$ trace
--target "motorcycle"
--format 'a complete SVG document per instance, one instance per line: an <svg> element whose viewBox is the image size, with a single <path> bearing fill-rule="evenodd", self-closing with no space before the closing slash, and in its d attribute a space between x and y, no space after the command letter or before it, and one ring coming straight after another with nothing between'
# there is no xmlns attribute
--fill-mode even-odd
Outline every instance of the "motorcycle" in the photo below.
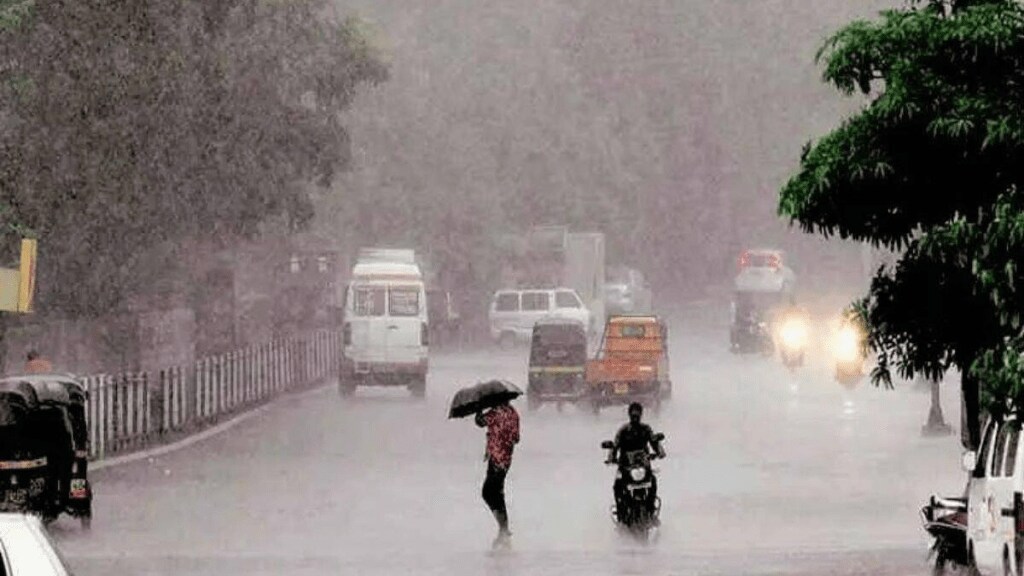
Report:
<svg viewBox="0 0 1024 576"><path fill-rule="evenodd" d="M625 452L620 463L607 458L605 464L617 466L617 482L622 482L621 494L616 496L617 501L612 508L612 518L620 526L639 539L646 541L651 530L660 524L661 499L657 496L656 472L651 465L651 458L665 458L665 453L660 443L664 440L664 434L659 433L654 436L655 443L658 447L658 453L650 454L647 449ZM616 447L613 441L604 441L600 447L610 451Z"/></svg>
<svg viewBox="0 0 1024 576"><path fill-rule="evenodd" d="M863 347L863 337L858 329L853 324L843 324L835 336L832 346L835 363L835 370L834 374L836 381L848 387L853 387L863 378L866 372L866 359Z"/></svg>
<svg viewBox="0 0 1024 576"><path fill-rule="evenodd" d="M780 356L783 363L786 367L792 370L804 364L805 351L808 343L808 324L805 318L798 316L792 316L783 319L778 332L780 344Z"/></svg>
<svg viewBox="0 0 1024 576"><path fill-rule="evenodd" d="M948 567L960 569L969 567L969 557L967 543L967 498L942 498L932 495L927 505L922 508L921 513L923 527L934 539L928 558L935 558L933 574L938 575L945 574Z"/></svg>

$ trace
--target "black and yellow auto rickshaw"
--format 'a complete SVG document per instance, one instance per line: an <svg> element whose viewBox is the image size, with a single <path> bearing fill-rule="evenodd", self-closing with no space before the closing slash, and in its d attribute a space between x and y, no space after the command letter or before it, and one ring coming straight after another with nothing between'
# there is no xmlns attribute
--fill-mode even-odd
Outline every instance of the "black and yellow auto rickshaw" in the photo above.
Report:
<svg viewBox="0 0 1024 576"><path fill-rule="evenodd" d="M566 401L575 402L585 395L586 387L584 379L588 344L585 325L577 321L562 319L543 319L535 324L532 332L527 395L527 405L529 410L535 410L546 402L556 402L560 411Z"/></svg>
<svg viewBox="0 0 1024 576"><path fill-rule="evenodd" d="M0 382L0 511L30 513L45 515L49 501L48 478L48 462L43 446L38 437L38 423L36 419L39 407L38 399L33 388L25 382Z"/></svg>
<svg viewBox="0 0 1024 576"><path fill-rule="evenodd" d="M87 477L88 442L85 405L86 393L71 375L46 374L9 377L0 382L14 383L30 386L39 401L34 416L37 438L41 443L47 462L47 501L44 513L44 519L53 520L62 512L80 519L83 527L91 527L91 509L92 493Z"/></svg>

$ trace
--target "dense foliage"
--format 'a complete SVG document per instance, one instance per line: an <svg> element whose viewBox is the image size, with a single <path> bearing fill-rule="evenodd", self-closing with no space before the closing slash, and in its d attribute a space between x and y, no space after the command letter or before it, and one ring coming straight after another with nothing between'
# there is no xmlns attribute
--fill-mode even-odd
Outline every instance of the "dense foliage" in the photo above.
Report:
<svg viewBox="0 0 1024 576"><path fill-rule="evenodd" d="M825 79L847 94L858 92L870 98L866 108L802 153L800 170L781 190L780 211L808 231L865 241L901 252L898 263L879 270L860 309L869 327L869 342L881 359L873 378L887 383L894 363L905 377L920 373L935 377L954 367L962 371L973 443L977 435L977 377L982 381L984 408L1000 413L1019 410L1022 398L1017 357L1020 347L1023 278L1016 260L1024 251L1024 236L1021 232L1021 180L1024 170L1024 7L1011 0L914 1L902 9L885 11L877 22L855 21L833 36L818 56L826 62Z"/></svg>
<svg viewBox="0 0 1024 576"><path fill-rule="evenodd" d="M0 103L0 199L4 221L30 228L40 239L40 310L86 316L110 310L148 281L139 271L159 247L178 246L172 260L188 261L187 247L206 241L223 242L257 233L269 221L289 227L301 226L312 217L311 187L329 185L349 160L349 140L338 114L348 106L359 83L383 80L387 72L354 21L337 21L325 16L325 0L75 0L7 0L0 4Z"/></svg>

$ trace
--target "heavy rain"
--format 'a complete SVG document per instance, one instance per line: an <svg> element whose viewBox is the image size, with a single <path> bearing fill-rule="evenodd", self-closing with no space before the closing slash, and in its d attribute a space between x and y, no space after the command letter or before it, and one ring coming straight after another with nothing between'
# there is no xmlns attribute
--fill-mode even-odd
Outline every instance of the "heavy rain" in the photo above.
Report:
<svg viewBox="0 0 1024 576"><path fill-rule="evenodd" d="M655 574L1019 574L1024 572L1024 466L1017 415L1024 396L1022 130L1024 6L1012 0L691 0L500 2L493 0L132 0L127 2L0 0L0 433L0 575Z"/></svg>

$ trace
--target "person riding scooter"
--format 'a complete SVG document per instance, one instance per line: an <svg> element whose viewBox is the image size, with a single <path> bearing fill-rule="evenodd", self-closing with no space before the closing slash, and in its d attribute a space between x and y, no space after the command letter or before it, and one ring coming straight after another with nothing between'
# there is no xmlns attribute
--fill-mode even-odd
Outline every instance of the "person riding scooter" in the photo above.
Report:
<svg viewBox="0 0 1024 576"><path fill-rule="evenodd" d="M614 463L618 465L620 471L613 485L613 491L616 503L616 509L621 511L625 493L626 477L623 471L628 469L632 463L631 458L640 452L646 455L648 446L653 448L653 458L665 458L665 453L652 428L648 425L642 422L643 407L639 402L632 402L628 408L629 422L622 426L617 433L607 461L610 464ZM651 488L648 493L647 503L650 511L654 511L657 494L657 484L655 475L648 468L648 475L651 479Z"/></svg>

